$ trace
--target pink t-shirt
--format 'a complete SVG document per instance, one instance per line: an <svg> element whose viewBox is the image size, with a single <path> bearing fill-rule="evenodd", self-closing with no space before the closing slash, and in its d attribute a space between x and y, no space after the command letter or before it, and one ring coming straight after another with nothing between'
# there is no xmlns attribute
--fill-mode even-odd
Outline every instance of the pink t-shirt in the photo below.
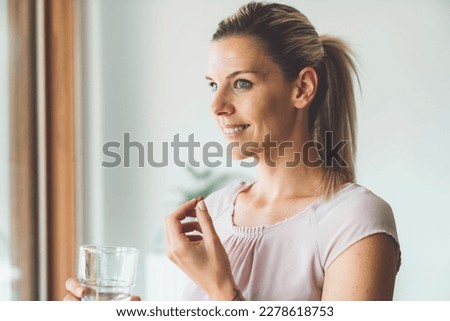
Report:
<svg viewBox="0 0 450 321"><path fill-rule="evenodd" d="M236 283L246 300L274 300L291 301L320 300L324 281L324 272L336 257L357 241L375 233L387 233L399 244L394 217L390 205L367 189L355 183L348 183L329 200L317 200L296 214L284 220L272 225L252 227L239 227L234 225L232 218L237 194L253 185L241 182L221 189L208 196L205 201L217 232L229 256L233 275ZM207 295L191 280L183 293L184 300L208 300Z"/></svg>

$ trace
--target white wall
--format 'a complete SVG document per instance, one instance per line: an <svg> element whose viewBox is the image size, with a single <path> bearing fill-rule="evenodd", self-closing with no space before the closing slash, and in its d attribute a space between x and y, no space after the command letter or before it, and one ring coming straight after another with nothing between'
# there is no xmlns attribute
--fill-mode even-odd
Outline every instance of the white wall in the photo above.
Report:
<svg viewBox="0 0 450 321"><path fill-rule="evenodd" d="M286 1L307 15L320 33L331 33L348 39L359 55L363 96L359 98L358 181L388 201L394 209L403 253L403 264L397 281L396 298L400 300L450 300L450 233L446 232L450 224L450 206L446 199L450 192L450 171L446 165L450 135L447 125L450 119L449 100L446 94L450 85L450 21L450 1L378 1L370 3L359 1ZM87 54L87 63L94 58L97 62L87 73L97 70L97 78L88 76L85 80L85 90L98 104L85 103L86 123L92 106L99 120L86 129L90 134L85 137L86 166L85 183L92 179L86 173L97 173L97 187L84 195L85 202L90 204L84 211L87 219L97 217L97 224L104 224L95 238L97 242L137 246L141 251L137 292L145 295L155 292L145 272L149 255L157 246L153 241L161 230L163 217L175 209L181 198L177 190L194 184L184 169L172 165L166 168L137 168L137 158L133 159L131 168L102 169L99 159L103 142L114 140L122 143L123 132L129 132L133 141L162 143L170 140L178 132L184 140L192 132L200 142L223 140L209 113L209 93L204 78L209 41L218 22L238 8L242 1L181 1L108 0L85 2L86 10L95 7L87 33L94 30L99 41L90 44L99 47ZM253 170L220 167L217 171L239 173L252 177ZM91 232L84 241L95 239Z"/></svg>

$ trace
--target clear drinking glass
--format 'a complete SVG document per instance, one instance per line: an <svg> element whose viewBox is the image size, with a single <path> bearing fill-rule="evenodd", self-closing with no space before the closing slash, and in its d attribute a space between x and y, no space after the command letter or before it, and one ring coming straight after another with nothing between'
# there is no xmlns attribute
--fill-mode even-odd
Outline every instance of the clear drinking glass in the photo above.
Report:
<svg viewBox="0 0 450 321"><path fill-rule="evenodd" d="M136 273L138 257L138 250L134 248L126 247L103 246L93 245L82 245L79 249L78 278L79 281L86 289L81 301L117 301L130 300L132 288L135 284Z"/></svg>

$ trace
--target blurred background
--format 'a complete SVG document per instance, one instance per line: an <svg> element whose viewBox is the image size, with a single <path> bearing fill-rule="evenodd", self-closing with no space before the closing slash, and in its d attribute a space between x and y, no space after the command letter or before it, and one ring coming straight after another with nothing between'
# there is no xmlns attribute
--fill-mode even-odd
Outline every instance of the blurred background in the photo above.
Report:
<svg viewBox="0 0 450 321"><path fill-rule="evenodd" d="M185 168L175 165L170 155L167 167L139 166L138 148L130 149L130 166L104 167L101 162L112 160L103 154L103 145L108 142L124 143L124 134L128 133L131 141L140 142L148 153L147 142L153 142L155 161L161 161L162 142L171 142L176 134L185 142L191 133L202 145L209 141L225 142L209 111L210 92L204 79L210 39L219 21L237 10L244 1L168 0L0 0L0 282L0 300L60 300L64 295L64 279L75 274L78 246L86 243L132 246L140 250L136 293L148 300L178 300L186 278L164 255L163 219L192 194L206 194L229 182L254 179L254 168L243 168L233 161L232 166ZM346 39L357 53L362 89L358 97L358 135L357 180L390 203L395 213L402 250L402 266L398 275L395 292L395 300L450 300L450 171L447 160L450 156L450 101L448 94L450 83L450 3L446 0L418 1L299 0L281 2L295 6L307 16L320 34L329 33ZM201 161L201 150L197 150L196 159Z"/></svg>

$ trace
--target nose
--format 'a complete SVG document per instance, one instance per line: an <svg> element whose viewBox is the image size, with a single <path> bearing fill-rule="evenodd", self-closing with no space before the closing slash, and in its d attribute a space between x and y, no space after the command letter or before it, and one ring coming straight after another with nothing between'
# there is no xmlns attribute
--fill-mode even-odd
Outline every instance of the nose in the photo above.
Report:
<svg viewBox="0 0 450 321"><path fill-rule="evenodd" d="M219 116L232 115L235 111L235 109L233 104L228 94L223 90L218 89L220 90L216 91L213 97L211 104L211 108L214 115Z"/></svg>

